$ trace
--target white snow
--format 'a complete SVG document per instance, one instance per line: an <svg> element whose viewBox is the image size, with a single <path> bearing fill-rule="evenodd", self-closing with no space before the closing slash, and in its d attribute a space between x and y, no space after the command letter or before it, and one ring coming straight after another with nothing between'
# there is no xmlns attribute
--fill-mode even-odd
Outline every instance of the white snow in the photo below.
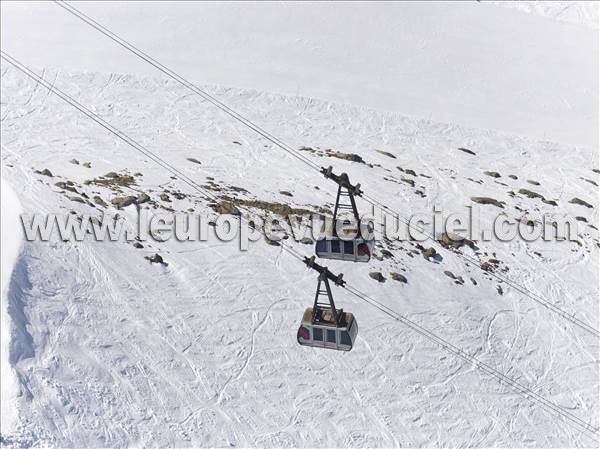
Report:
<svg viewBox="0 0 600 449"><path fill-rule="evenodd" d="M1 401L1 412L2 432L7 433L13 432L18 419L16 399L18 394L18 385L14 370L10 363L10 351L9 344L11 340L12 324L9 316L8 295L9 286L14 267L18 256L21 243L20 220L19 216L21 208L17 197L9 185L2 178L1 199L1 232L1 275L0 292L1 296L0 311L1 320L0 353L0 370L2 374L0 378L2 403Z"/></svg>
<svg viewBox="0 0 600 449"><path fill-rule="evenodd" d="M493 3L504 7L513 8L531 14L539 15L554 20L599 29L600 5L597 1L498 1Z"/></svg>
<svg viewBox="0 0 600 449"><path fill-rule="evenodd" d="M234 242L146 242L141 250L123 242L27 242L6 262L3 228L2 271L14 269L7 305L14 307L8 344L16 377L18 425L2 427L2 443L8 446L99 447L167 446L172 447L587 447L597 444L554 415L336 287L335 302L356 315L360 331L355 348L349 354L299 347L295 335L304 308L311 305L317 277L284 251L261 240L242 253ZM500 259L508 276L594 327L599 328L598 173L597 131L588 126L597 118L597 56L591 39L598 31L485 4L435 4L427 15L423 5L389 5L371 9L361 5L271 5L267 18L257 16L263 5L180 4L174 10L159 2L144 5L80 4L176 68L208 83L203 88L291 145L358 153L371 166L304 152L315 163L344 171L367 192L407 216L441 204L447 212L465 211L472 196L490 196L506 203L503 209L481 206L482 223L488 224L499 211L517 219L523 209L535 213L572 213L581 217L578 242L480 243L478 251L464 250L480 260ZM171 81L156 76L50 6L2 3L2 47L24 62L43 69L46 78L203 185L243 187L247 192L215 192L309 208L333 205L335 189L328 181ZM545 308L446 251L439 262L426 261L412 243L383 245L395 255L365 264L327 263L351 284L595 426L599 424L599 341ZM97 213L104 209L73 201L66 195L99 195L109 204L116 192L84 182L112 171L136 174L137 185L122 189L124 194L148 193L161 209L211 211L205 198L3 62L1 86L3 221L7 183L17 195L5 217L15 217L18 203L25 213ZM343 43L344 26L359 34L339 59L330 59ZM554 206L516 194L523 187L558 202ZM167 202L158 199L163 190L180 190L188 197ZM425 53L408 60L403 52L422 43ZM150 264L143 256L160 253L169 265ZM56 182L73 181L79 194L63 191ZM411 72L421 57L428 62L428 70ZM460 42L478 55L477 59L458 52ZM407 285L391 280L391 272L404 273ZM388 280L379 284L368 275L379 270ZM298 251L311 256L313 246L293 244ZM592 208L569 203L574 196L588 201ZM464 277L464 285L457 285L444 271ZM349 95L357 85L365 89L360 97ZM498 179L483 174L487 169L502 173ZM53 178L34 172L48 167ZM124 21L133 11L140 22ZM200 27L180 20L195 17ZM508 79L497 74L508 65ZM358 46L370 32L374 40ZM397 60L387 74L380 69ZM67 42L60 50L46 45ZM482 58L479 45L490 45ZM477 156L456 150L469 147ZM456 88L444 89L449 77ZM415 177L396 167L415 170ZM475 126L510 130L505 133ZM401 178L414 179L414 188ZM76 50L85 41L85 53Z"/></svg>
<svg viewBox="0 0 600 449"><path fill-rule="evenodd" d="M194 82L249 88L269 92L279 92L397 112L409 116L502 131L562 143L598 148L598 70L600 49L597 29L560 22L487 3L488 2L382 2L375 6L368 2L176 2L129 2L123 3L89 2L74 5ZM52 66L66 69L138 74L155 76L156 71L51 2L2 2L2 48L19 56L24 63L39 67ZM568 10L587 10L574 3Z"/></svg>

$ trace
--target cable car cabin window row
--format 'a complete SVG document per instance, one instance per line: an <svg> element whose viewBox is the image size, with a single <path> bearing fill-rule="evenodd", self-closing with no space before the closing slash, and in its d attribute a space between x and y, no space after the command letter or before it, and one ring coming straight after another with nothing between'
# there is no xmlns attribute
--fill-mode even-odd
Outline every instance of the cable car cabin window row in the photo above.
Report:
<svg viewBox="0 0 600 449"><path fill-rule="evenodd" d="M369 262L374 246L375 242L374 240L367 241L361 238L350 240L343 240L335 237L330 240L323 239L316 242L315 248L317 257L327 259L341 260L357 262Z"/></svg>

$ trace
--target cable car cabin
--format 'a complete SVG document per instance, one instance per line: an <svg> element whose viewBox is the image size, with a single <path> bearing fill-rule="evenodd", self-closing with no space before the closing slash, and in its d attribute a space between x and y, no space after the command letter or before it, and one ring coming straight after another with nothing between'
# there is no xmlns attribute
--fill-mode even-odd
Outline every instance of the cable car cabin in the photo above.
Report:
<svg viewBox="0 0 600 449"><path fill-rule="evenodd" d="M361 238L350 240L343 240L337 237L333 237L329 240L324 239L317 241L315 250L316 254L319 258L340 260L359 262L369 262L375 241L371 240L368 241Z"/></svg>
<svg viewBox="0 0 600 449"><path fill-rule="evenodd" d="M356 321L353 314L337 310L340 315L340 325L336 326L335 319L330 309L324 309L318 308L313 320L313 308L307 308L304 313L297 335L298 343L301 345L347 351L351 350L356 339L358 328Z"/></svg>

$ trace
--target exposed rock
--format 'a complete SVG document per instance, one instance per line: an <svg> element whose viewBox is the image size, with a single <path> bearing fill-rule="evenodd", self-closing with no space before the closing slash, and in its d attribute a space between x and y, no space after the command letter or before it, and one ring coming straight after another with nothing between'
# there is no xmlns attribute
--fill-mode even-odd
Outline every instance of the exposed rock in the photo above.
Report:
<svg viewBox="0 0 600 449"><path fill-rule="evenodd" d="M219 214L230 215L241 215L239 210L231 201L223 200L218 203L210 205L213 210Z"/></svg>
<svg viewBox="0 0 600 449"><path fill-rule="evenodd" d="M442 246L448 249L453 248L458 249L465 245L470 247L474 249L476 245L472 241L464 237L457 234L451 234L443 233L439 241Z"/></svg>
<svg viewBox="0 0 600 449"><path fill-rule="evenodd" d="M54 176L50 170L46 168L42 170L36 170L35 172L41 175L48 176L48 177L52 177Z"/></svg>
<svg viewBox="0 0 600 449"><path fill-rule="evenodd" d="M150 263L158 263L166 266L167 265L162 258L163 257L156 253L154 256L146 256L145 259L150 261Z"/></svg>
<svg viewBox="0 0 600 449"><path fill-rule="evenodd" d="M516 175L512 174L510 175L508 175L508 177L514 180L517 180L518 178Z"/></svg>
<svg viewBox="0 0 600 449"><path fill-rule="evenodd" d="M533 199L536 198L543 199L541 200L546 199L540 194L527 189L522 188L520 189L519 189L518 193L526 196Z"/></svg>
<svg viewBox="0 0 600 449"><path fill-rule="evenodd" d="M107 207L108 205L100 196L96 195L93 198L94 203L98 205L103 207Z"/></svg>
<svg viewBox="0 0 600 449"><path fill-rule="evenodd" d="M554 200L549 200L543 199L542 202L546 204L548 204L554 206L558 206L558 203Z"/></svg>
<svg viewBox="0 0 600 449"><path fill-rule="evenodd" d="M326 156L331 157L333 157L353 162L362 163L364 164L365 162L360 155L353 153L347 153L329 150L326 150Z"/></svg>
<svg viewBox="0 0 600 449"><path fill-rule="evenodd" d="M352 153L348 153L340 152L329 149L322 151L316 150L310 147L301 147L298 151L305 151L310 152L316 154L320 156L329 157L333 157L354 162L362 163L364 164L365 162L360 155Z"/></svg>
<svg viewBox="0 0 600 449"><path fill-rule="evenodd" d="M91 162L85 162L81 165L86 168L91 168Z"/></svg>
<svg viewBox="0 0 600 449"><path fill-rule="evenodd" d="M283 217L286 217L292 215L298 215L313 214L312 210L301 208L294 208L286 204L281 203L258 200L237 199L225 198L228 200L232 201L237 205L246 207L250 207L267 211L277 214Z"/></svg>
<svg viewBox="0 0 600 449"><path fill-rule="evenodd" d="M577 221L586 222L587 224L588 220L584 217L580 216L576 216L575 218Z"/></svg>
<svg viewBox="0 0 600 449"><path fill-rule="evenodd" d="M497 291L499 295L503 295L503 290L501 286L499 284L497 287Z"/></svg>
<svg viewBox="0 0 600 449"><path fill-rule="evenodd" d="M460 285L464 284L464 279L460 276L458 276L454 275L454 273L450 271L444 271L444 274L454 280L456 284L460 284Z"/></svg>
<svg viewBox="0 0 600 449"><path fill-rule="evenodd" d="M389 251L385 249L382 249L381 252L382 257L385 258L393 258L393 254Z"/></svg>
<svg viewBox="0 0 600 449"><path fill-rule="evenodd" d="M71 164L78 165L79 165L79 161L76 159L72 159L69 161Z"/></svg>
<svg viewBox="0 0 600 449"><path fill-rule="evenodd" d="M399 273L395 272L391 272L390 275L391 278L396 281L404 283L407 283L407 278L403 275Z"/></svg>
<svg viewBox="0 0 600 449"><path fill-rule="evenodd" d="M225 189L230 191L238 193L240 192L245 193L249 193L247 190L241 187L239 187L231 185L232 186L226 186Z"/></svg>
<svg viewBox="0 0 600 449"><path fill-rule="evenodd" d="M144 248L144 246L140 243L136 241L136 242L133 243L133 247L137 248L138 249Z"/></svg>
<svg viewBox="0 0 600 449"><path fill-rule="evenodd" d="M501 176L501 174L497 172L493 171L484 171L484 174L488 176L496 178L500 178Z"/></svg>
<svg viewBox="0 0 600 449"><path fill-rule="evenodd" d="M201 164L202 163L198 160L194 158L187 158L187 160L193 163L197 164Z"/></svg>
<svg viewBox="0 0 600 449"><path fill-rule="evenodd" d="M414 180L407 178L401 178L401 182L402 181L408 184L412 187L416 186Z"/></svg>
<svg viewBox="0 0 600 449"><path fill-rule="evenodd" d="M381 150L375 150L379 153L383 155L387 156L391 158L396 159L396 156L391 153Z"/></svg>
<svg viewBox="0 0 600 449"><path fill-rule="evenodd" d="M72 183L68 184L70 183L60 181L60 182L55 183L55 186L61 189L70 191L74 193L78 193L77 189L74 187L73 187Z"/></svg>
<svg viewBox="0 0 600 449"><path fill-rule="evenodd" d="M273 240L269 238L265 235L265 240L267 243L268 244L272 246L281 246L279 242L275 240Z"/></svg>
<svg viewBox="0 0 600 449"><path fill-rule="evenodd" d="M458 148L458 150L472 155L476 155L476 153L471 150L464 148Z"/></svg>
<svg viewBox="0 0 600 449"><path fill-rule="evenodd" d="M118 174L114 172L109 172L103 177L96 178L84 183L85 184L92 184L100 186L109 188L115 191L120 191L120 187L129 187L136 184L136 181L134 177L126 174Z"/></svg>
<svg viewBox="0 0 600 449"><path fill-rule="evenodd" d="M164 192L160 194L159 197L162 201L169 202L171 202L171 200L168 194Z"/></svg>
<svg viewBox="0 0 600 449"><path fill-rule="evenodd" d="M78 196L68 196L66 197L72 201L85 204L87 202L84 199Z"/></svg>
<svg viewBox="0 0 600 449"><path fill-rule="evenodd" d="M580 199L576 197L573 197L569 202L569 203L579 205L584 206L588 208L593 208L593 206L585 201Z"/></svg>
<svg viewBox="0 0 600 449"><path fill-rule="evenodd" d="M429 247L429 248L423 250L422 253L423 257L428 260L431 258L433 258L437 255L437 251L433 247Z"/></svg>
<svg viewBox="0 0 600 449"><path fill-rule="evenodd" d="M381 272L370 272L369 275L371 278L379 282L385 282L385 279Z"/></svg>
<svg viewBox="0 0 600 449"><path fill-rule="evenodd" d="M415 171L411 169L405 169L399 166L395 167L402 172L409 175L414 176L416 177L417 175ZM421 175L426 177L428 177L425 175Z"/></svg>
<svg viewBox="0 0 600 449"><path fill-rule="evenodd" d="M113 205L119 209L121 209L128 206L132 204L136 201L136 197L134 196L126 196L122 197L117 197L112 199L111 202Z"/></svg>
<svg viewBox="0 0 600 449"><path fill-rule="evenodd" d="M494 272L500 263L500 261L496 259L489 259L489 260L482 263L481 262L480 268L484 271L490 272Z"/></svg>
<svg viewBox="0 0 600 449"><path fill-rule="evenodd" d="M471 200L476 203L480 204L489 205L493 205L497 207L501 208L505 207L503 205L504 203L492 198L488 197L471 197Z"/></svg>
<svg viewBox="0 0 600 449"><path fill-rule="evenodd" d="M137 196L136 201L137 204L142 204L147 202L150 201L150 197L145 193L141 193Z"/></svg>
<svg viewBox="0 0 600 449"><path fill-rule="evenodd" d="M541 184L537 181L533 180L527 180L527 182L533 185L538 186Z"/></svg>
<svg viewBox="0 0 600 449"><path fill-rule="evenodd" d="M288 191L279 191L279 193L286 196L291 197L294 195Z"/></svg>

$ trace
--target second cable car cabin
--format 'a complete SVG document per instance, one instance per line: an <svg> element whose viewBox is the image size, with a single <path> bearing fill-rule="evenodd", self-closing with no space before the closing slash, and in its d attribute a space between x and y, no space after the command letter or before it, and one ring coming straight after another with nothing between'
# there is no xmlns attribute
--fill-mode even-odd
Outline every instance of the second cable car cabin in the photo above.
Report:
<svg viewBox="0 0 600 449"><path fill-rule="evenodd" d="M358 333L358 326L353 314L336 308L329 284L330 279L337 285L342 286L346 285L342 275L335 276L325 267L316 264L313 257L304 259L305 264L319 273L318 282L313 307L305 309L297 334L297 340L300 345L346 351L350 351L353 347ZM326 301L321 300L325 297Z"/></svg>
<svg viewBox="0 0 600 449"><path fill-rule="evenodd" d="M359 184L352 185L347 174L335 175L332 171L331 165L329 168L321 170L325 177L332 180L338 184L338 189L333 217L333 235L326 239L316 241L315 253L319 258L339 260L359 262L367 262L370 260L374 245L374 240L366 240L361 237L359 232L355 238L351 239L343 239L339 237L335 231L338 217L338 213L342 210L349 210L351 211L359 231L361 222L358 212L354 196L361 196L362 192ZM371 233L374 231L370 223L366 230ZM344 203L342 198L347 198L348 202Z"/></svg>
<svg viewBox="0 0 600 449"><path fill-rule="evenodd" d="M360 262L367 262L370 260L372 251L374 244L373 240L369 241L359 238L351 240L343 240L338 237L333 237L329 240L324 239L317 241L315 249L316 255L320 258Z"/></svg>
<svg viewBox="0 0 600 449"><path fill-rule="evenodd" d="M353 314L339 310L341 316L339 327L336 323L333 315L329 309L323 309L317 310L319 318L313 322L313 308L307 308L304 313L300 326L297 333L297 339L299 344L307 346L347 351L351 350L354 344L358 331L358 326Z"/></svg>

